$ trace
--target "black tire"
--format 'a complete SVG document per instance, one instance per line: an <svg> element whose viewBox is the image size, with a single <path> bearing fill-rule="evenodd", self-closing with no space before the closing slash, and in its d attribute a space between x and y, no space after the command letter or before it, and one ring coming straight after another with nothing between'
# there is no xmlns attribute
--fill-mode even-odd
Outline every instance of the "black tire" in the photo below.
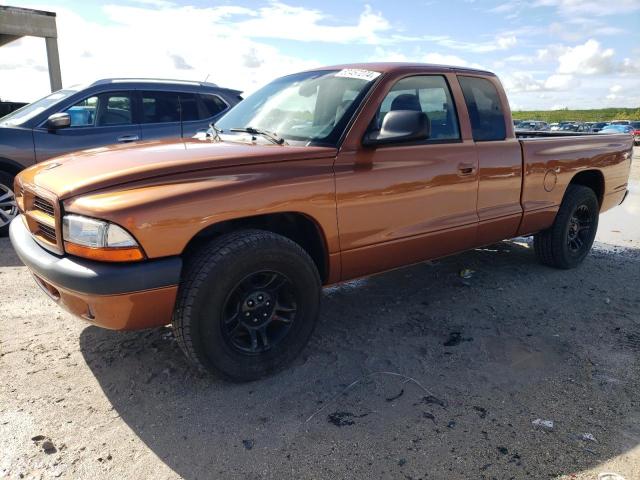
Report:
<svg viewBox="0 0 640 480"><path fill-rule="evenodd" d="M248 381L255 380L280 369L297 357L308 341L314 329L319 312L321 285L319 274L313 260L297 243L271 232L256 230L244 230L222 236L208 243L186 260L173 319L173 326L177 340L187 357L198 369L216 374L233 381ZM249 323L259 317L266 316L269 311L273 312L261 329ZM252 310L247 306L253 297L257 305L260 291L273 302L266 300ZM282 285L278 291L269 288L273 274ZM227 322L230 318L241 318L236 322ZM288 303L286 310L279 304ZM247 320L244 315L257 317ZM283 322L283 316L287 317L288 323Z"/></svg>
<svg viewBox="0 0 640 480"><path fill-rule="evenodd" d="M18 212L15 203L15 198L13 195L13 188L14 176L0 171L0 237L5 237L8 233L10 220L16 216ZM10 193L11 197L12 195L13 205L12 207L7 197Z"/></svg>
<svg viewBox="0 0 640 480"><path fill-rule="evenodd" d="M553 225L548 229L534 235L534 250L540 262L546 265L562 269L569 269L578 266L584 259L591 249L597 232L599 213L599 202L593 190L585 186L579 185L569 185Z"/></svg>

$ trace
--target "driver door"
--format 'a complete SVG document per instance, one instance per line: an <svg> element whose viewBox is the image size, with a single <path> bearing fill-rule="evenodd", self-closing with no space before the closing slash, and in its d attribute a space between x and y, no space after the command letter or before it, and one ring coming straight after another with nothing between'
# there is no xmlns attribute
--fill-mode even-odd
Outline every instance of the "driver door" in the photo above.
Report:
<svg viewBox="0 0 640 480"><path fill-rule="evenodd" d="M140 136L140 125L135 121L134 110L134 99L131 91L105 93L93 95L82 100L64 111L70 115L71 123L69 127L50 131L45 124L34 129L34 137L36 161L40 162L49 158L71 152L120 143L126 143L139 140Z"/></svg>
<svg viewBox="0 0 640 480"><path fill-rule="evenodd" d="M478 161L473 140L463 138L450 86L456 78L443 75L410 75L377 87L384 90L381 94L370 99L378 98L377 109L364 121L369 125L368 130L379 129L385 115L392 110L420 110L428 116L431 126L430 137L425 141L364 147L361 142L362 136L358 131L358 139L346 142L335 163L338 223L342 256L342 278L347 279L370 274L468 249L474 245L477 228ZM362 124L362 117L367 111L366 107L357 122Z"/></svg>

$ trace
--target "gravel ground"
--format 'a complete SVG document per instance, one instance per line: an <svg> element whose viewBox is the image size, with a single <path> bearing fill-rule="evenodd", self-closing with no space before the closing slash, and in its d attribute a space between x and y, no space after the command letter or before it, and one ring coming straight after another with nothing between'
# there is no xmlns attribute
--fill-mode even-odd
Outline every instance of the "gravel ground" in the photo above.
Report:
<svg viewBox="0 0 640 480"><path fill-rule="evenodd" d="M634 191L624 206L602 217L597 246L582 266L574 271L557 271L537 264L529 242L523 238L325 290L321 322L304 354L288 370L259 382L237 385L198 375L188 367L168 328L132 333L112 332L93 327L64 313L41 294L5 238L0 240L0 477L89 479L328 478L484 479L531 478L598 479L603 472L614 472L626 480L640 479L640 268L640 170L636 162Z"/></svg>

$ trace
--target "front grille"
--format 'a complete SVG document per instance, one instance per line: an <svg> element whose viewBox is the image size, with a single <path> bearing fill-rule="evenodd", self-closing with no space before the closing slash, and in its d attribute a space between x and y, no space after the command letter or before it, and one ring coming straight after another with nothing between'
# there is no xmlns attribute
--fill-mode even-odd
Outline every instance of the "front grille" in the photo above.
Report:
<svg viewBox="0 0 640 480"><path fill-rule="evenodd" d="M40 234L45 238L51 242L51 243L56 244L57 242L56 232L55 229L47 225L45 225L39 222L37 222L38 229Z"/></svg>
<svg viewBox="0 0 640 480"><path fill-rule="evenodd" d="M53 204L39 196L35 196L33 202L33 206L34 208L43 212L53 217L55 214L55 210Z"/></svg>
<svg viewBox="0 0 640 480"><path fill-rule="evenodd" d="M58 232L60 228L59 208L57 202L57 198L48 192L29 185L25 185L21 201L24 209L25 222L31 233L41 246L49 250L59 254L63 254L63 249L61 236Z"/></svg>

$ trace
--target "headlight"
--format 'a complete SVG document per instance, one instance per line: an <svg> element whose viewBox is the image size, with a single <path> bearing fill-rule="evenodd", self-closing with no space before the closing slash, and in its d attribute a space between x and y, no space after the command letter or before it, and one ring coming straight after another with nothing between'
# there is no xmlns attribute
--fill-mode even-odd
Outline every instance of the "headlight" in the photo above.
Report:
<svg viewBox="0 0 640 480"><path fill-rule="evenodd" d="M64 215L63 220L63 235L65 250L70 254L101 261L134 261L143 259L144 255L136 240L123 228L110 222L98 220L78 215Z"/></svg>

